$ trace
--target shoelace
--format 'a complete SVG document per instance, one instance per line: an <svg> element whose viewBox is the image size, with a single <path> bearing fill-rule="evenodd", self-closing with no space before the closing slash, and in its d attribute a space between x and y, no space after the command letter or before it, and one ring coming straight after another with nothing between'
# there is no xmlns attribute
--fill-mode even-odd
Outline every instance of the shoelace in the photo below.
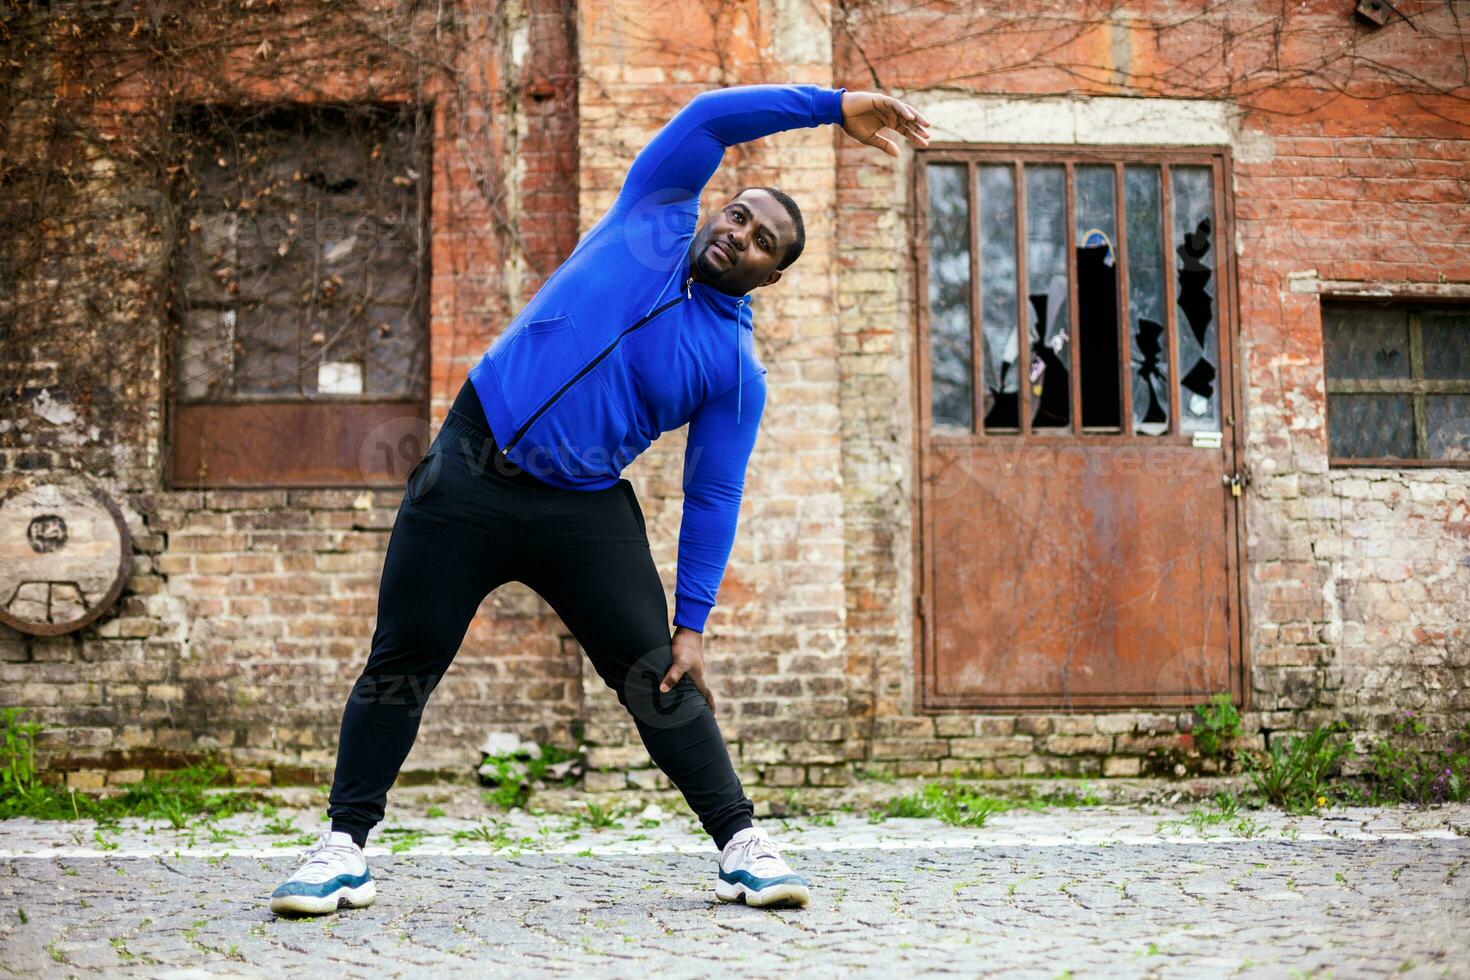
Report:
<svg viewBox="0 0 1470 980"><path fill-rule="evenodd" d="M767 857L777 860L781 860L780 855L771 839L763 834L753 834L737 844L737 848L745 849L752 864L755 857Z"/></svg>
<svg viewBox="0 0 1470 980"><path fill-rule="evenodd" d="M310 846L301 859L301 864L303 868L312 864L331 865L331 852L339 852L345 856L351 856L352 852L356 850L355 846L350 845L334 844L330 842L330 831L323 833L318 842Z"/></svg>

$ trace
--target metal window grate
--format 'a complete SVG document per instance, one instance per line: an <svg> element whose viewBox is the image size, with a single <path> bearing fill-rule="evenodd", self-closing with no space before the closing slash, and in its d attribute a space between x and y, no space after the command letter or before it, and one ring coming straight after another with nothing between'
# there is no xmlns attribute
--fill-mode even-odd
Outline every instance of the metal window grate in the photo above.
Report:
<svg viewBox="0 0 1470 980"><path fill-rule="evenodd" d="M175 275L178 337L174 361L177 399L183 403L411 399L423 397L426 387L427 187L430 128L426 112L415 106L207 106L193 106L176 117L176 129L188 147L175 179L182 221Z"/></svg>

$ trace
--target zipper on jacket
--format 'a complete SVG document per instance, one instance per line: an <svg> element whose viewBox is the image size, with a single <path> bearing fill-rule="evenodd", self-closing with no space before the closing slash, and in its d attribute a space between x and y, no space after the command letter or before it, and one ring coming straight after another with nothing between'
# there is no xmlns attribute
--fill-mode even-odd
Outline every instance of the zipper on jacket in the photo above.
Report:
<svg viewBox="0 0 1470 980"><path fill-rule="evenodd" d="M619 333L610 344L566 382L526 419L505 446L501 448L501 455L507 455L526 433L529 429L560 397L615 349L624 337L675 305L687 298L692 298L692 288L693 276L686 279L684 296L675 298L653 310Z"/></svg>

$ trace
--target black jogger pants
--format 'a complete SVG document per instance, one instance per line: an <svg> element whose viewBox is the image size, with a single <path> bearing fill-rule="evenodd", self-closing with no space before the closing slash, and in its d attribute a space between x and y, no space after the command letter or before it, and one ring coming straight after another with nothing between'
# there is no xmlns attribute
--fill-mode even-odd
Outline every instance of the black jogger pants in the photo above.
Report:
<svg viewBox="0 0 1470 980"><path fill-rule="evenodd" d="M667 601L650 550L640 505L626 478L603 490L583 491L553 487L524 472L499 454L471 384L467 380L439 433L408 479L384 560L371 653L345 705L328 812L334 830L346 831L362 846L370 829L383 819L387 794L412 746L430 694L447 671L482 600L498 586L517 580L540 594L557 613L631 715L652 761L670 778L719 848L738 830L751 825L754 804L745 795L710 707L687 675L667 694L656 688L672 662Z"/></svg>

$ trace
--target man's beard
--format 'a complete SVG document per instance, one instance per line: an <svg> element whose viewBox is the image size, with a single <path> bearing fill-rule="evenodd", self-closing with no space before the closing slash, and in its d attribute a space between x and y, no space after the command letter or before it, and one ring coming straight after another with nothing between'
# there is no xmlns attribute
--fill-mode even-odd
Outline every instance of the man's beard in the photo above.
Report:
<svg viewBox="0 0 1470 980"><path fill-rule="evenodd" d="M700 275L702 281L711 285L719 283L730 270L716 268L709 258L711 243L708 243L699 251L694 263Z"/></svg>

